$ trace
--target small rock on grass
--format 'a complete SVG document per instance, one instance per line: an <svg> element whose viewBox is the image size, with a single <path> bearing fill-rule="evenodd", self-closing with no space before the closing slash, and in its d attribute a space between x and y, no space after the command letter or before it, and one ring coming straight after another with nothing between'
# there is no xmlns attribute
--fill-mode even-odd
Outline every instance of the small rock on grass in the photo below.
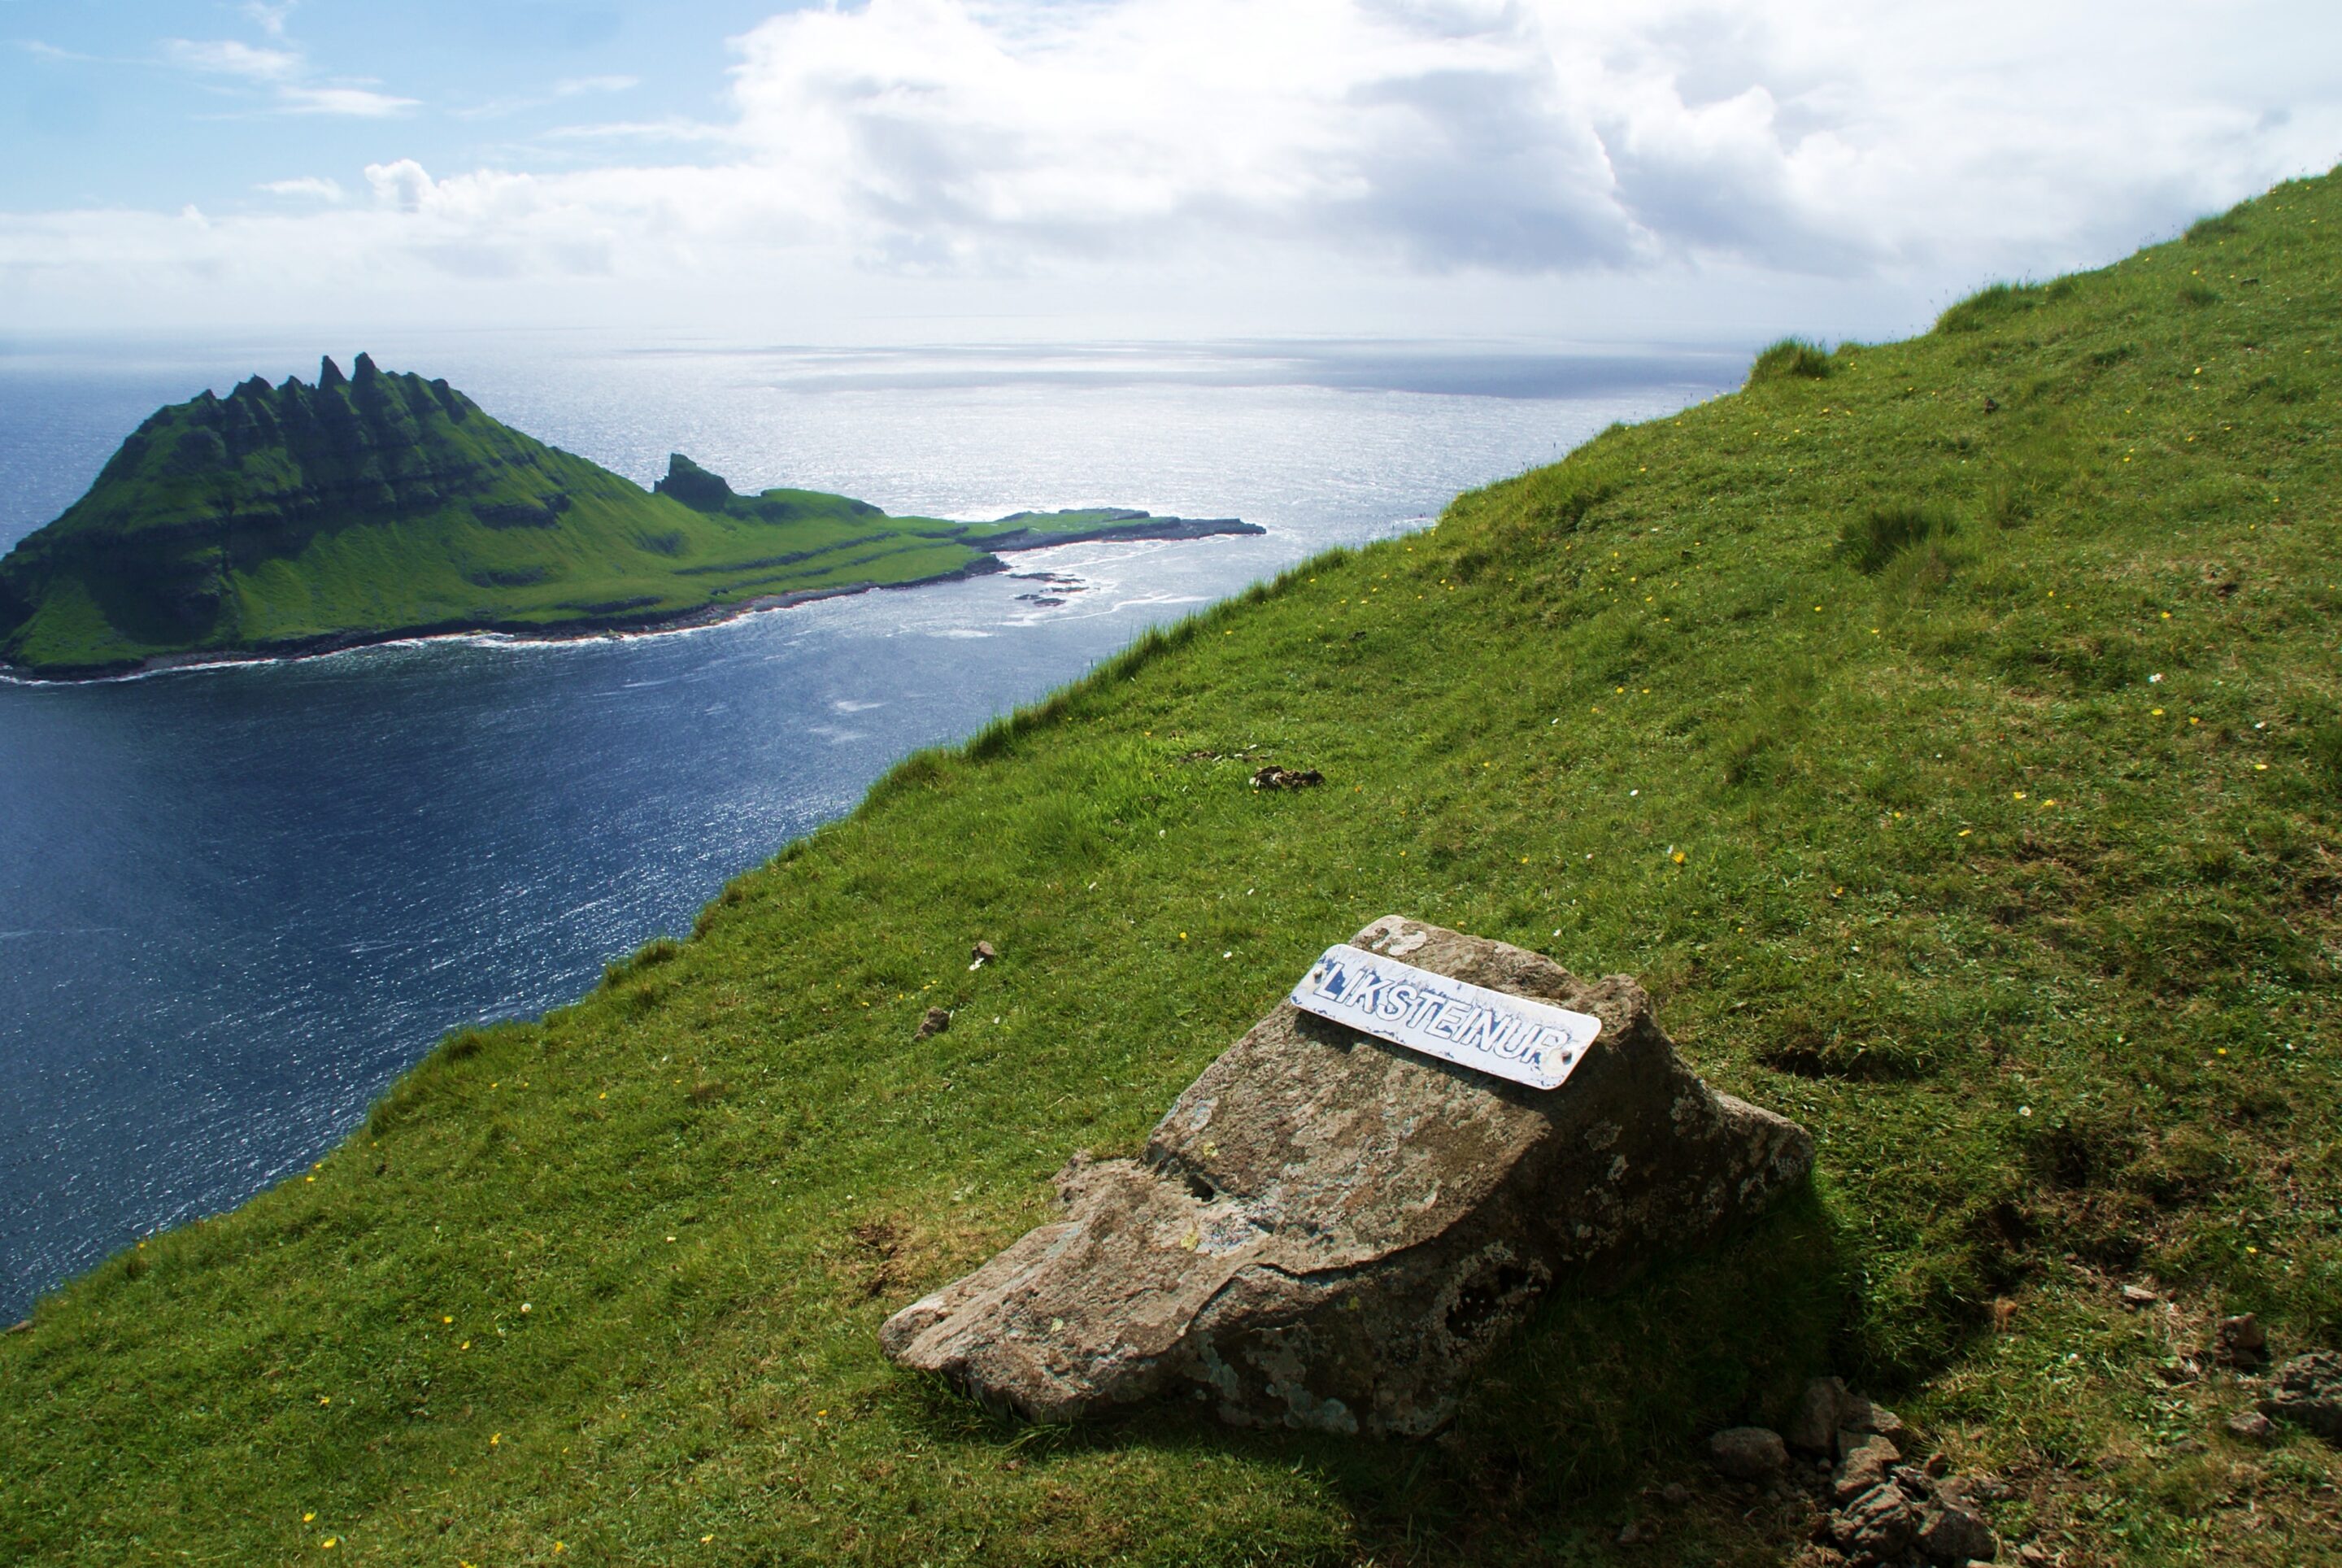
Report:
<svg viewBox="0 0 2342 1568"><path fill-rule="evenodd" d="M940 1007L929 1007L916 1030L915 1038L924 1040L946 1030L950 1026L952 1016L949 1011Z"/></svg>
<svg viewBox="0 0 2342 1568"><path fill-rule="evenodd" d="M2157 1304L2161 1299L2157 1292L2136 1284L2126 1284L2121 1291L2121 1298L2124 1304L2133 1310L2141 1310Z"/></svg>
<svg viewBox="0 0 2342 1568"><path fill-rule="evenodd" d="M2217 1326L2217 1347L2220 1359L2232 1367L2256 1367L2266 1359L2267 1337L2255 1314L2247 1313L2222 1318Z"/></svg>
<svg viewBox="0 0 2342 1568"><path fill-rule="evenodd" d="M1747 1482L1762 1482L1780 1473L1787 1463L1787 1452L1779 1434L1767 1428L1740 1427L1720 1430L1710 1438L1710 1456L1717 1470L1730 1479Z"/></svg>
<svg viewBox="0 0 2342 1568"><path fill-rule="evenodd" d="M2257 1411L2244 1411L2232 1413L2226 1422L2226 1429L2230 1435L2241 1441L2256 1443L2267 1443L2275 1436L2275 1426L2269 1417Z"/></svg>

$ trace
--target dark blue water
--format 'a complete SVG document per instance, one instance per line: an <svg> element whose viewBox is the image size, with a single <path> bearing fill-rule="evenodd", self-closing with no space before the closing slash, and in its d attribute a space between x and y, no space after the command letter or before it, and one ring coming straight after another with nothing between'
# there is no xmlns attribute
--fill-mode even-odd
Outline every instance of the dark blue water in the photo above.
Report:
<svg viewBox="0 0 2342 1568"><path fill-rule="evenodd" d="M73 688L0 685L0 1312L155 1227L227 1206L319 1154L443 1031L470 1020L539 1012L583 992L605 962L663 931L680 932L724 881L852 804L893 760L1046 693L1133 638L1322 548L1421 526L1456 491L1551 458L1610 421L1678 407L1736 376L1736 357L1346 345L818 353L476 338L372 346L385 366L447 375L505 419L643 479L678 445L746 487L789 482L848 492L898 510L958 517L1099 502L1260 521L1268 537L1057 549L1014 558L1015 572L1051 571L1053 607L1022 598L1041 585L1016 575L835 600L682 635L555 645L444 642ZM205 386L312 367L282 345L0 348L0 547L65 507L143 415Z"/></svg>

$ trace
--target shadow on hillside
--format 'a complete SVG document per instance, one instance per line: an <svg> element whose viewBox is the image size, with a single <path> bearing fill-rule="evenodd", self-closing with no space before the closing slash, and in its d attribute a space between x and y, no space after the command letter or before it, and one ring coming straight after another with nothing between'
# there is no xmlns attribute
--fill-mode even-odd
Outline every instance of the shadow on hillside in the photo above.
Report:
<svg viewBox="0 0 2342 1568"><path fill-rule="evenodd" d="M1770 1518L1754 1496L1722 1485L1706 1462L1705 1437L1718 1426L1781 1421L1807 1377L1825 1372L1852 1296L1829 1211L1808 1183L1740 1237L1708 1253L1668 1264L1607 1295L1578 1298L1558 1289L1522 1332L1490 1357L1456 1423L1426 1442L1231 1430L1193 1406L1155 1408L1087 1427L1036 1428L985 1413L939 1383L922 1383L923 1422L940 1442L1010 1449L1036 1467L1066 1456L1122 1449L1233 1455L1308 1475L1349 1509L1359 1559L1392 1562L1606 1560L1626 1522L1657 1523L1672 1554L1697 1542L1716 1558L1753 1564L1790 1560L1801 1541L1791 1520ZM1655 1496L1670 1481L1691 1489L1691 1502L1669 1505Z"/></svg>

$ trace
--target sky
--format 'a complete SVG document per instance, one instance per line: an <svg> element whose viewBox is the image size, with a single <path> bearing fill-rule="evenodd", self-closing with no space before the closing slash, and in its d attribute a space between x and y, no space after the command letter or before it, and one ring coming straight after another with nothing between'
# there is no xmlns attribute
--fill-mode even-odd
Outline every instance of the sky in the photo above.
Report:
<svg viewBox="0 0 2342 1568"><path fill-rule="evenodd" d="M1981 283L2100 265L2279 181L2342 161L2342 6L2332 0L1948 0L1925 5L1792 0L876 0L857 4L512 0L0 0L0 334L587 325L646 337L684 330L810 343L1316 335L1707 342L1900 335Z"/></svg>

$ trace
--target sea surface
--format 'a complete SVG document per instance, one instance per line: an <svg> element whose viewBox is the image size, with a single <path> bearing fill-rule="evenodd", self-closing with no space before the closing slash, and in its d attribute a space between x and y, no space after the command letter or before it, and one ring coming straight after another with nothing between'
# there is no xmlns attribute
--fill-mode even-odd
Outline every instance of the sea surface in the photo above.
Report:
<svg viewBox="0 0 2342 1568"><path fill-rule="evenodd" d="M725 881L853 804L895 760L1046 693L1134 638L1319 550L1426 527L1454 493L1552 459L1610 423L1671 411L1737 381L1746 350L1333 342L824 349L515 333L333 345L453 381L508 423L647 483L679 448L747 490L781 483L853 494L895 512L983 518L1018 509L1109 504L1264 524L1266 537L1064 548L1009 556L1010 575L830 600L684 633L555 644L453 639L74 687L0 683L0 1314L18 1316L38 1294L145 1232L234 1204L323 1154L442 1033L468 1022L540 1012L583 994L607 962L661 933L680 933ZM0 341L0 549L71 504L123 437L156 407L254 374L315 376L313 344Z"/></svg>

